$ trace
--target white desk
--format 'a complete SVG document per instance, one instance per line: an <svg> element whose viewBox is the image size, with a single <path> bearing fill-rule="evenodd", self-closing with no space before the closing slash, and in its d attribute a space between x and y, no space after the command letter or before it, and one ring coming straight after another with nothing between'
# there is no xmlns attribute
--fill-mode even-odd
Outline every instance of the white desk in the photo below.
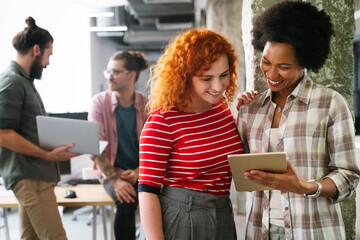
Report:
<svg viewBox="0 0 360 240"><path fill-rule="evenodd" d="M80 184L73 187L65 187L59 186L55 187L55 192L57 199L58 205L68 207L72 207L93 206L93 239L96 240L96 207L100 206L102 213L105 240L107 240L107 236L105 212L105 206L111 206L111 215L110 213L111 222L110 227L111 225L111 239L114 238L112 225L114 218L113 212L113 208L115 204L113 200L107 193L101 184ZM10 240L9 235L7 219L7 213L6 209L11 208L18 207L18 202L15 196L11 194L5 194L9 192L5 190L4 186L0 186L0 208L4 208L4 226L0 226L0 229L4 228L6 232L7 240ZM74 190L77 196L76 198L65 198L66 190L69 189Z"/></svg>

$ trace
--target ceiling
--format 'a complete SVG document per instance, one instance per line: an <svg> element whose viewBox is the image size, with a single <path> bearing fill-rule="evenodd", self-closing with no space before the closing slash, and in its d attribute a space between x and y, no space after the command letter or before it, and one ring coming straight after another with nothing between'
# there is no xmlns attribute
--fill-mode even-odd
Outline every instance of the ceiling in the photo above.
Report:
<svg viewBox="0 0 360 240"><path fill-rule="evenodd" d="M182 30L200 26L201 17L207 4L207 0L124 0L120 1L108 0L74 0L81 4L85 5L90 8L94 9L94 13L91 17L91 30L97 33L98 37L113 37L120 38L119 43L124 45L141 46L148 48L158 48L168 41L177 33Z"/></svg>
<svg viewBox="0 0 360 240"><path fill-rule="evenodd" d="M81 5L89 9L93 9L95 11L100 8L108 7L113 6L124 5L128 4L128 1L126 0L62 0L65 1L70 1L73 3Z"/></svg>

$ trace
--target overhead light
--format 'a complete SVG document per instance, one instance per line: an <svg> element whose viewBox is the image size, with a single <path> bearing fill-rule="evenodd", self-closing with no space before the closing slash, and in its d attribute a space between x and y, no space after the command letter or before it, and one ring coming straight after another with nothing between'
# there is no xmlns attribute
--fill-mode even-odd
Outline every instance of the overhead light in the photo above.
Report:
<svg viewBox="0 0 360 240"><path fill-rule="evenodd" d="M122 31L127 31L127 26L107 26L103 27L91 27L88 29L92 32L96 32L103 31L101 32L107 31L111 32Z"/></svg>
<svg viewBox="0 0 360 240"><path fill-rule="evenodd" d="M115 31L117 32L111 31L113 32L105 31L97 31L96 34L98 37L123 37L125 32L123 31Z"/></svg>

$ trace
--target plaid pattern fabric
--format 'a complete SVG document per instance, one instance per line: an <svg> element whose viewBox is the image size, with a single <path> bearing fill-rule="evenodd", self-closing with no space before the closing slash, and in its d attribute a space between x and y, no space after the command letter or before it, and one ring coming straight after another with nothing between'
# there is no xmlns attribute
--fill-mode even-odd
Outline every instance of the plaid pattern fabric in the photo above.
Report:
<svg viewBox="0 0 360 240"><path fill-rule="evenodd" d="M314 199L306 199L301 195L288 192L282 192L282 206L284 214L285 235L286 239L345 239L344 226L338 202L342 201L350 196L355 190L359 180L360 172L355 159L355 147L353 119L346 102L340 94L328 88L313 83L311 79L305 76L287 99L280 122L279 129L284 129L283 138L277 142L277 151L285 151L292 164L305 180L331 178L336 185L339 193L336 199L321 197ZM258 152L268 152L269 135L275 107L271 100L272 95L269 89L258 96L252 103L241 106L239 112L237 125L244 147L244 152L250 152L254 150ZM268 191L249 192L247 202L247 218L246 239L266 239L269 228L268 212L269 210Z"/></svg>

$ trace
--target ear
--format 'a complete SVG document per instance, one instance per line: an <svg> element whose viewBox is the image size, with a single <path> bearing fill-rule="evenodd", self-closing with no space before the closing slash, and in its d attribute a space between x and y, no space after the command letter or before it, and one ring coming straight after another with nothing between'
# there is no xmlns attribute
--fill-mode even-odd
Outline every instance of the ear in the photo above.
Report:
<svg viewBox="0 0 360 240"><path fill-rule="evenodd" d="M136 74L136 71L130 71L129 74L132 80L133 78L135 83Z"/></svg>
<svg viewBox="0 0 360 240"><path fill-rule="evenodd" d="M33 46L32 49L32 53L34 57L36 57L40 55L41 55L41 50L39 45L37 44Z"/></svg>

